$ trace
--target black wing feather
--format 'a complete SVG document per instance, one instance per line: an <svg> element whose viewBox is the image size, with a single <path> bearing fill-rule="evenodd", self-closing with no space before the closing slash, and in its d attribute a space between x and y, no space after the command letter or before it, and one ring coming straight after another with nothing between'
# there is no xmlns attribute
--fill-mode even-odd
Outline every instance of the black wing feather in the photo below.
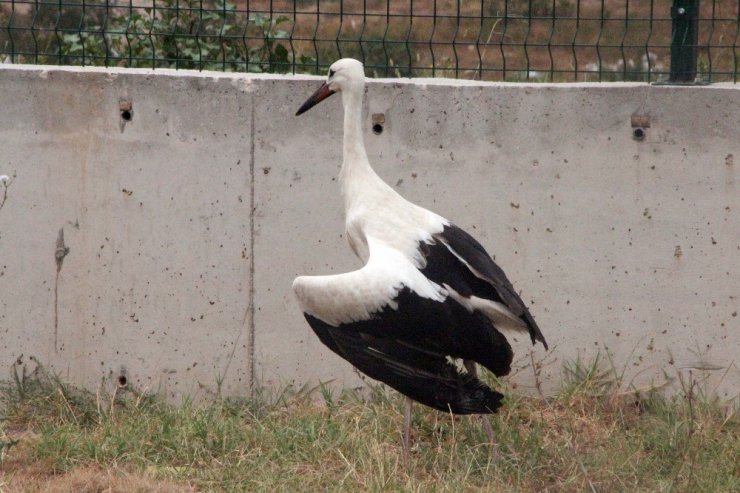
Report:
<svg viewBox="0 0 740 493"><path fill-rule="evenodd" d="M453 224L448 224L440 234L433 236L434 243L422 245L422 252L427 258L427 264L422 271L428 278L440 284L446 283L463 296L473 295L501 303L508 307L510 311L519 317L527 326L532 342L539 341L548 348L544 337L527 307L516 292L503 270L497 265L479 242L465 231ZM454 250L460 258L453 254L450 249ZM465 262L475 271L471 271Z"/></svg>
<svg viewBox="0 0 740 493"><path fill-rule="evenodd" d="M306 319L322 342L365 374L384 383L417 401L441 411L465 414L494 412L500 407L503 396L466 372L461 372L447 357L468 359L478 362L500 377L509 372L513 355L510 345L485 317L469 312L452 299L439 302L420 297L407 288L403 288L395 299L398 309L387 306L368 320L353 322L334 327L306 313Z"/></svg>

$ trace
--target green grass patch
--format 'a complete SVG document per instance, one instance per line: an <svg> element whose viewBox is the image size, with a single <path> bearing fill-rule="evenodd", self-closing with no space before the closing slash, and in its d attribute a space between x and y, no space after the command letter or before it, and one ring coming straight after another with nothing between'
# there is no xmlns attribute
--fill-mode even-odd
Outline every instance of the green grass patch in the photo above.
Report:
<svg viewBox="0 0 740 493"><path fill-rule="evenodd" d="M76 389L38 367L31 371L15 366L13 376L0 387L0 489L25 492L31 483L45 489L83 470L88 476L127 477L125 486L99 480L94 487L122 491L138 491L132 480L145 481L139 490L179 491L355 491L708 491L740 491L740 425L736 403L724 403L702 393L697 382L683 378L681 388L669 396L657 391L620 391L616 376L601 369L598 360L588 364L578 361L564 368L564 387L557 395L546 399L521 396L504 387L508 402L498 415L490 417L498 443L488 446L479 417L456 417L414 406L410 467L406 470L401 461L402 399L396 394L376 387L369 399L351 391L335 395L324 386L313 392L286 389L278 398L214 399L209 402L172 405L157 398L129 391L106 396Z"/></svg>

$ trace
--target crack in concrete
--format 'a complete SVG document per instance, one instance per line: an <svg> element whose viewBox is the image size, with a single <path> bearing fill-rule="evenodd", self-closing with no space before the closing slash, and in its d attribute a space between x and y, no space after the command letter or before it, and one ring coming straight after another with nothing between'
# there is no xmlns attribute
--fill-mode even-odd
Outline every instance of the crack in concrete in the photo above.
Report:
<svg viewBox="0 0 740 493"><path fill-rule="evenodd" d="M54 348L55 352L58 352L58 288L60 273L63 263L64 258L69 254L70 248L65 245L64 236L64 228L62 227L59 231L57 236L55 252L56 274L54 292Z"/></svg>

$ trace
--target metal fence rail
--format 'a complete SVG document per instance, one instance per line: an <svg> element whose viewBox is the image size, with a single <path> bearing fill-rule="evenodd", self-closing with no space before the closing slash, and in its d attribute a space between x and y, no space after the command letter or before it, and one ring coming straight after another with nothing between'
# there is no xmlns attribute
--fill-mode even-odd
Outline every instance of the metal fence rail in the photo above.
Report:
<svg viewBox="0 0 740 493"><path fill-rule="evenodd" d="M578 81L632 80L653 81L669 77L675 81L737 81L740 62L740 0L397 0L47 0L0 0L0 62L221 70L233 71L323 73L331 62L345 55L363 60L371 76L437 76L491 80ZM684 64L683 73L670 72L672 65Z"/></svg>

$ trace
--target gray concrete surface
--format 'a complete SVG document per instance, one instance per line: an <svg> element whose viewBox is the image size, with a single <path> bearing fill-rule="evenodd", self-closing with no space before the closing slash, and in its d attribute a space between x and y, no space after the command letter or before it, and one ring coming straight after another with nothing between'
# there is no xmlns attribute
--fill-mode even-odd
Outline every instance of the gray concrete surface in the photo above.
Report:
<svg viewBox="0 0 740 493"><path fill-rule="evenodd" d="M339 386L362 385L350 366L323 348L301 316L289 287L295 275L338 272L359 267L346 245L337 179L341 156L341 104L336 96L297 119L292 114L319 83L319 78L136 70L71 69L0 65L0 173L12 177L6 189L0 184L0 341L3 368L33 356L64 377L92 388L124 376L129 384L168 395L247 394L254 388L330 381ZM368 83L366 145L378 172L404 195L467 228L491 251L529 303L552 348L547 354L539 346L533 353L545 391L559 386L562 362L608 353L626 381L641 386L689 372L727 399L740 392L740 191L736 182L740 160L740 86L660 87L637 84L500 84L442 80L379 80ZM524 391L534 391L529 341L519 338L514 379ZM650 117L643 141L633 139L632 116ZM382 113L386 122L380 136L371 132L372 115ZM132 106L132 120L120 118L128 100Z"/></svg>

